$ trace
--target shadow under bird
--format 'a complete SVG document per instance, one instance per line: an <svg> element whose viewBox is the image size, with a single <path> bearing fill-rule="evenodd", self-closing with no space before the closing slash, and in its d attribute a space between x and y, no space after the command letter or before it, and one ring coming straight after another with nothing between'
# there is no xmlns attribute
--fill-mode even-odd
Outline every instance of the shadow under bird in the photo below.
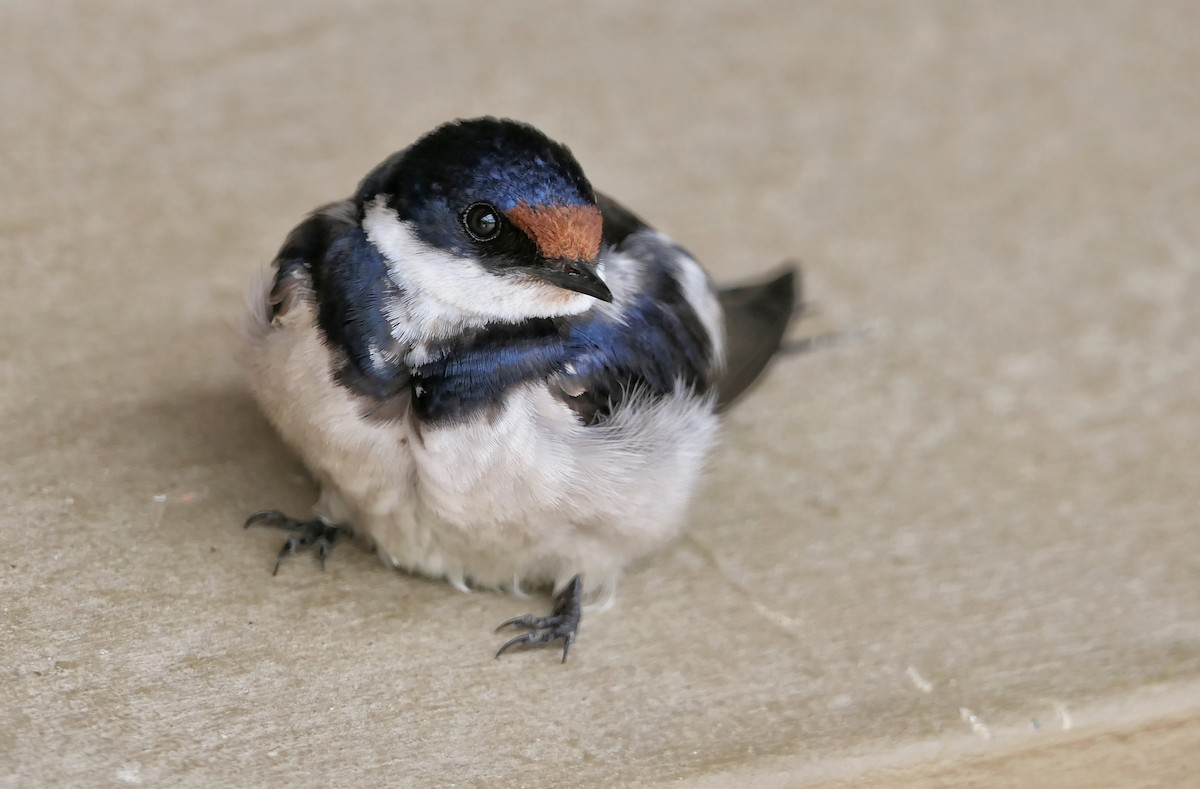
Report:
<svg viewBox="0 0 1200 789"><path fill-rule="evenodd" d="M594 191L573 154L526 123L481 117L445 124L384 161L361 182L354 197L319 208L290 233L253 302L248 358L249 383L261 409L318 480L321 492L311 518L297 519L272 510L256 513L247 521L292 531L275 562L303 548L315 548L322 563L338 538L352 532L374 545L383 561L404 570L444 579L461 589L551 586L557 599L551 616L521 616L503 624L524 630L499 649L563 641L563 662L577 634L583 599L611 599L622 570L678 535L718 429L718 413L751 385L778 349L797 301L797 276L790 267L762 284L718 290L690 254L613 200Z"/></svg>

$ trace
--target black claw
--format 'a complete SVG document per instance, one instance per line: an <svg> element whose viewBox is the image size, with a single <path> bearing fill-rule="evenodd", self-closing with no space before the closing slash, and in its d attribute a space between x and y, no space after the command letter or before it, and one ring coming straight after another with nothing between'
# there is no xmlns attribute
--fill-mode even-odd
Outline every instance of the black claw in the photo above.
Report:
<svg viewBox="0 0 1200 789"><path fill-rule="evenodd" d="M296 550L295 542L295 538L289 538L283 545L277 555L272 572L272 576L276 576L282 563L285 558Z"/></svg>
<svg viewBox="0 0 1200 789"><path fill-rule="evenodd" d="M576 575L556 600L552 615L548 617L539 617L532 615L520 616L506 621L496 628L496 632L509 626L528 628L528 632L523 633L511 639L502 646L494 656L498 658L512 647L520 645L536 646L551 643L561 638L564 643L561 662L565 663L571 647L576 637L581 618L582 600L582 585L580 576Z"/></svg>
<svg viewBox="0 0 1200 789"><path fill-rule="evenodd" d="M506 627L511 626L539 629L550 627L555 624L550 617L536 617L532 615L523 615L506 621L497 627L494 632L498 632Z"/></svg>
<svg viewBox="0 0 1200 789"><path fill-rule="evenodd" d="M287 522L292 522L293 520L279 511L275 510L264 510L253 513L244 523L244 529L257 524L286 527Z"/></svg>
<svg viewBox="0 0 1200 789"><path fill-rule="evenodd" d="M296 533L285 541L277 555L272 575L276 575L281 564L290 555L312 547L316 547L316 555L320 565L324 570L325 561L339 538L348 532L345 528L331 525L320 519L301 521L286 515L276 510L264 510L252 514L244 524L245 528L255 525L262 525L285 529Z"/></svg>

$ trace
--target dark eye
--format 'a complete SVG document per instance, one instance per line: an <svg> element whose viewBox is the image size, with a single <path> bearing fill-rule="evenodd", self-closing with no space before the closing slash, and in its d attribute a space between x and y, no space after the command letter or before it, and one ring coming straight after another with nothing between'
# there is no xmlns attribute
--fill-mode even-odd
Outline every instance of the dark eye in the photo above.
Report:
<svg viewBox="0 0 1200 789"><path fill-rule="evenodd" d="M475 240L483 242L493 240L499 235L501 224L499 213L492 205L485 203L476 203L466 210L462 218L466 230Z"/></svg>

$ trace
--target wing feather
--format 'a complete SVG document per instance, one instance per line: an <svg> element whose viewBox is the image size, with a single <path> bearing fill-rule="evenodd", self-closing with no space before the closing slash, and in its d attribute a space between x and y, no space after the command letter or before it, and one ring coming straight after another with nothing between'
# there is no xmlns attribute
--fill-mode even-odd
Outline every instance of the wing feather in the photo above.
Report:
<svg viewBox="0 0 1200 789"><path fill-rule="evenodd" d="M799 269L789 266L763 282L720 289L718 296L725 320L727 364L718 384L718 410L725 410L755 383L779 349L784 334L794 313L802 291L802 282Z"/></svg>

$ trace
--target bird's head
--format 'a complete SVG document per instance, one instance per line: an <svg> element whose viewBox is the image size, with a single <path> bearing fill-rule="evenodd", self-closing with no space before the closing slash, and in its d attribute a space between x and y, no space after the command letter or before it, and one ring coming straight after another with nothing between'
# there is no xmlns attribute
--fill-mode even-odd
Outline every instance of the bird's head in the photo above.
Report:
<svg viewBox="0 0 1200 789"><path fill-rule="evenodd" d="M362 225L369 239L385 258L392 277L429 318L466 325L578 314L597 301L612 301L599 261L603 221L592 188L571 152L527 124L482 117L443 125L384 162L361 183L356 200Z"/></svg>

